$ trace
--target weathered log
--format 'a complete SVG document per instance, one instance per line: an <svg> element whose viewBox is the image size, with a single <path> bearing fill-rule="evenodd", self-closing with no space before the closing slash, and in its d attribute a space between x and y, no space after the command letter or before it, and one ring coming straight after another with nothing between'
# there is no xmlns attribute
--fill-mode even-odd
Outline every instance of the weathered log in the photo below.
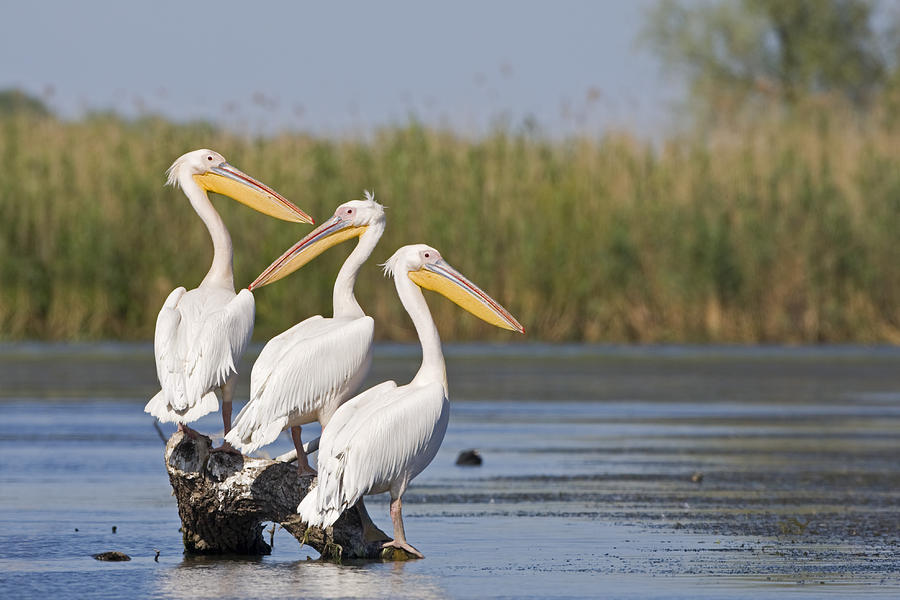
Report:
<svg viewBox="0 0 900 600"><path fill-rule="evenodd" d="M262 535L265 521L278 523L299 541L313 547L327 560L357 558L404 560L412 557L401 550L382 548L383 543L391 538L378 529L366 539L358 509L347 510L332 527L324 529L306 526L296 513L296 506L315 484L314 477L300 477L294 464L224 452L211 452L211 438L201 435L193 437L177 431L167 442L165 458L170 481L174 491L182 524L183 541L186 553L208 555L223 554L264 555L272 552Z"/></svg>

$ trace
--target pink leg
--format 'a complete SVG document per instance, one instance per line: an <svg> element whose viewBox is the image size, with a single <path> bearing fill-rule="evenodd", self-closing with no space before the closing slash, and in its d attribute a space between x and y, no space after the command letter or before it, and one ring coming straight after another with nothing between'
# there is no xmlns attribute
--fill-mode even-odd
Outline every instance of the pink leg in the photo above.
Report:
<svg viewBox="0 0 900 600"><path fill-rule="evenodd" d="M291 427L291 436L297 452L297 462L298 474L301 476L308 476L315 475L316 471L310 467L307 455L303 448L301 437L301 429L300 425L295 427Z"/></svg>
<svg viewBox="0 0 900 600"><path fill-rule="evenodd" d="M236 383L236 377L233 376L220 388L222 397L222 406L221 410L224 430L224 435L227 435L231 429L232 412L233 406L232 402L234 390ZM228 452L236 455L241 453L227 442L223 442L223 444L212 450Z"/></svg>
<svg viewBox="0 0 900 600"><path fill-rule="evenodd" d="M231 428L231 421L233 406L232 402L223 402L222 409L222 415L224 431L224 435L226 435L230 432Z"/></svg>
<svg viewBox="0 0 900 600"><path fill-rule="evenodd" d="M390 547L399 548L419 558L424 558L424 555L407 543L402 520L402 499L399 497L395 499L393 497L390 506L390 513L394 530L394 540L383 544L383 547Z"/></svg>

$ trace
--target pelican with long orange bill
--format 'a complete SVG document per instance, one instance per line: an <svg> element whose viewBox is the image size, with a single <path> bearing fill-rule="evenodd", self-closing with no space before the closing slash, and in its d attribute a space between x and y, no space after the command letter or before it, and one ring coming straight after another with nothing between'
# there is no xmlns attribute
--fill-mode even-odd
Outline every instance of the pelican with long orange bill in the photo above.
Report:
<svg viewBox="0 0 900 600"><path fill-rule="evenodd" d="M230 165L223 156L211 150L201 149L184 154L167 170L168 184L182 189L209 232L213 246L213 259L210 269L198 287L189 291L179 286L167 297L157 319L154 343L157 373L161 389L145 406L145 411L165 422L177 422L180 430L188 430L185 425L218 408L217 393L221 395L224 432L228 434L231 424L231 407L237 371L236 366L252 335L255 309L254 295L247 289L235 293L233 275L233 248L230 235L221 217L212 205L207 192L217 192L240 202L262 213L287 221L313 224L312 218L270 187Z"/></svg>
<svg viewBox="0 0 900 600"><path fill-rule="evenodd" d="M325 251L345 241L358 238L358 243L341 267L334 284L332 317L313 316L299 323L269 341L261 352L252 369L250 400L236 417L233 429L226 439L231 445L248 453L275 440L282 430L290 428L296 451L298 470L302 476L314 474L301 441L302 425L318 420L324 429L339 406L356 392L370 367L374 334L374 320L364 312L354 295L354 285L359 271L372 252L385 229L385 211L368 191L364 199L350 201L339 206L333 216L289 249L269 266L249 287L253 290L279 280L303 266Z"/></svg>
<svg viewBox="0 0 900 600"><path fill-rule="evenodd" d="M399 386L393 381L385 382L362 392L339 407L322 433L318 447L318 485L303 498L297 509L302 519L311 526L328 527L349 507L360 506L364 495L391 492L390 512L394 535L383 547L401 549L414 556L423 557L421 553L406 541L402 517L402 497L410 481L428 466L438 451L447 428L449 413L449 394L445 364L438 332L420 288L436 291L476 316L500 328L524 333L524 327L504 308L445 261L436 249L420 244L400 248L385 264L385 272L393 276L397 292L417 331L422 348L422 364L410 384ZM365 521L367 539L380 533Z"/></svg>

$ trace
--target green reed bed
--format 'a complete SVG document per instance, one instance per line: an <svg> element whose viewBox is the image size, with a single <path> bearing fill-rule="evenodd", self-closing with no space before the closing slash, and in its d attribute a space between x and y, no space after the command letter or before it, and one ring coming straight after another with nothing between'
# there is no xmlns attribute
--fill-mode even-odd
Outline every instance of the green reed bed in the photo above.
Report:
<svg viewBox="0 0 900 600"><path fill-rule="evenodd" d="M150 339L163 298L177 285L196 286L210 265L211 247L207 233L181 192L163 186L165 169L180 153L200 147L216 148L235 165L266 182L321 221L340 203L371 189L388 208L388 230L358 283L357 296L376 321L380 339L409 340L415 336L392 287L376 265L405 243L427 242L513 312L527 328L526 339L496 331L437 297L430 303L445 339L641 342L900 342L900 137L825 111L811 118L777 118L747 126L677 137L653 147L626 134L555 141L499 130L475 141L415 124L380 130L368 139L326 139L294 134L253 140L199 124L175 125L159 119L128 121L102 115L75 122L21 115L0 117L0 339ZM256 339L266 339L311 314L330 313L331 285L349 246L329 252L289 278L257 291ZM213 197L235 241L235 284L245 287L266 265L311 228L270 219L226 198Z"/></svg>

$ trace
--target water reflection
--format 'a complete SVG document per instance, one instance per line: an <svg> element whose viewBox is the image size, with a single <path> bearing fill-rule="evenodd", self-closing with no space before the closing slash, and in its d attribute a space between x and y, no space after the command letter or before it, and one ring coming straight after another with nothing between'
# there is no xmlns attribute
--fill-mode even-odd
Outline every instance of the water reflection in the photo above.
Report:
<svg viewBox="0 0 900 600"><path fill-rule="evenodd" d="M416 572L415 566L407 563L379 563L375 562L340 565L309 560L290 562L270 562L264 559L234 559L191 557L160 574L156 580L158 596L167 598L196 600L206 598L253 597L264 596L268 599L291 598L404 598L428 600L437 600L449 597L435 576Z"/></svg>
<svg viewBox="0 0 900 600"><path fill-rule="evenodd" d="M260 560L183 558L178 515L162 461L163 446L142 407L155 382L151 349L141 348L139 361L126 351L103 356L3 352L0 346L0 598L80 599L85 597L188 598L547 598L596 597L601 589L614 597L655 598L779 597L766 586L816 581L815 594L898 594L900 498L900 350L703 350L613 350L572 354L559 347L507 357L449 351L453 398L451 423L440 453L407 493L408 536L429 558L411 563L326 564L302 560L307 554L287 532L277 532L273 554ZM418 368L418 353L382 354L371 384ZM459 450L479 447L485 463L475 470L454 465ZM387 496L371 498L370 513L380 527L390 529ZM121 550L134 559L126 563L100 563L92 553ZM196 425L202 431L220 431L220 418L215 413ZM266 450L274 456L291 448L287 435Z"/></svg>

